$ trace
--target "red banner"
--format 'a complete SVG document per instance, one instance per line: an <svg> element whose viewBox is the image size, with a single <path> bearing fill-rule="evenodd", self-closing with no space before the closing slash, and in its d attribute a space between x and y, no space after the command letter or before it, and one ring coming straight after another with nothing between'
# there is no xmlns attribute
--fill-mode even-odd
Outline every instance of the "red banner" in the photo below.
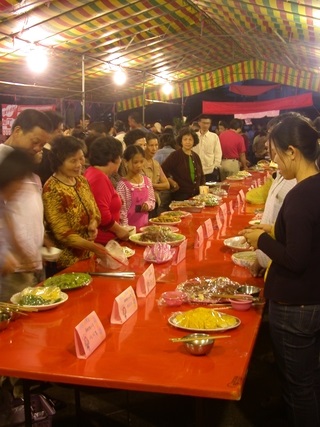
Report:
<svg viewBox="0 0 320 427"><path fill-rule="evenodd" d="M232 84L228 87L230 92L245 96L257 96L267 92L273 89L280 88L281 86L280 84L272 85L249 86L245 86L241 85Z"/></svg>
<svg viewBox="0 0 320 427"><path fill-rule="evenodd" d="M20 105L6 104L2 104L2 134L8 136L11 134L12 125L20 112L26 109L34 109L43 111L54 110L56 109L56 105Z"/></svg>
<svg viewBox="0 0 320 427"><path fill-rule="evenodd" d="M306 94L264 101L246 102L218 102L202 101L202 114L219 115L243 114L275 110L288 110L312 106L313 104L312 93L306 93Z"/></svg>

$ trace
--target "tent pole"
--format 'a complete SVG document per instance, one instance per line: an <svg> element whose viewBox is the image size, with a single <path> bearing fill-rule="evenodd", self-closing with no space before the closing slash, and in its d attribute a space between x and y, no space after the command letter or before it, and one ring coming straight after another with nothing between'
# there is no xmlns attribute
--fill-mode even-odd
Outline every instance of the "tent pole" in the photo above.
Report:
<svg viewBox="0 0 320 427"><path fill-rule="evenodd" d="M85 122L85 57L86 56L82 55L82 122L83 126Z"/></svg>
<svg viewBox="0 0 320 427"><path fill-rule="evenodd" d="M142 122L145 127L145 70L143 73L143 85L142 102Z"/></svg>

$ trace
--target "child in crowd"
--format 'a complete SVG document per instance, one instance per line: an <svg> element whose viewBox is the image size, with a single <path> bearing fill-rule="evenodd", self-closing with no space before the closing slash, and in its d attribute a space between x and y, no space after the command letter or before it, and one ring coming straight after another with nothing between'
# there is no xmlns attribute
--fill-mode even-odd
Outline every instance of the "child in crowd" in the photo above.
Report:
<svg viewBox="0 0 320 427"><path fill-rule="evenodd" d="M122 200L122 206L120 212L120 220L122 225L130 225L135 226L137 230L148 224L148 212L153 210L155 206L155 196L151 180L146 176L142 175L145 155L144 151L139 145L132 145L127 147L123 155L123 160L124 160L127 172L126 176L120 180L117 186L117 190Z"/></svg>

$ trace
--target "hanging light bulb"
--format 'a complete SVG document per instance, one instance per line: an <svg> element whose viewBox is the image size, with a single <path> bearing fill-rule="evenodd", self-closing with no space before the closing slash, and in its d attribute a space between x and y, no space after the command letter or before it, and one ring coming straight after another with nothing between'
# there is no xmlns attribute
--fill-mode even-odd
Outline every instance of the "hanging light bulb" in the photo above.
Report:
<svg viewBox="0 0 320 427"><path fill-rule="evenodd" d="M46 54L43 49L36 48L32 48L28 54L27 59L27 63L30 70L34 72L39 73L43 72L47 67L48 63L48 59Z"/></svg>
<svg viewBox="0 0 320 427"><path fill-rule="evenodd" d="M172 84L170 82L166 82L162 87L162 91L163 91L165 95L169 95L172 92L173 88Z"/></svg>
<svg viewBox="0 0 320 427"><path fill-rule="evenodd" d="M125 72L121 69L119 69L114 73L113 77L114 83L118 85L122 85L126 82L127 78L127 76Z"/></svg>

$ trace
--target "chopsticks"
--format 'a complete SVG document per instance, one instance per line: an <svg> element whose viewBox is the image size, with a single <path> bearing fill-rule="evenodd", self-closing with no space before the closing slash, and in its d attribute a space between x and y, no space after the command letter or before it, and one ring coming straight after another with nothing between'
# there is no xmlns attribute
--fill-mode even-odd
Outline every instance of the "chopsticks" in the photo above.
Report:
<svg viewBox="0 0 320 427"><path fill-rule="evenodd" d="M87 274L94 276L115 277L122 278L134 278L135 276L135 272L131 272L127 271L129 272L87 272Z"/></svg>
<svg viewBox="0 0 320 427"><path fill-rule="evenodd" d="M203 337L185 338L169 338L170 341L176 343L192 342L196 340L207 339L220 339L229 338L232 336L228 335L227 335L209 336L211 335Z"/></svg>
<svg viewBox="0 0 320 427"><path fill-rule="evenodd" d="M0 302L0 308L4 308L11 309L22 314L24 314L23 311L28 312L37 312L38 310L37 308L21 306L17 304L6 303L4 302Z"/></svg>

